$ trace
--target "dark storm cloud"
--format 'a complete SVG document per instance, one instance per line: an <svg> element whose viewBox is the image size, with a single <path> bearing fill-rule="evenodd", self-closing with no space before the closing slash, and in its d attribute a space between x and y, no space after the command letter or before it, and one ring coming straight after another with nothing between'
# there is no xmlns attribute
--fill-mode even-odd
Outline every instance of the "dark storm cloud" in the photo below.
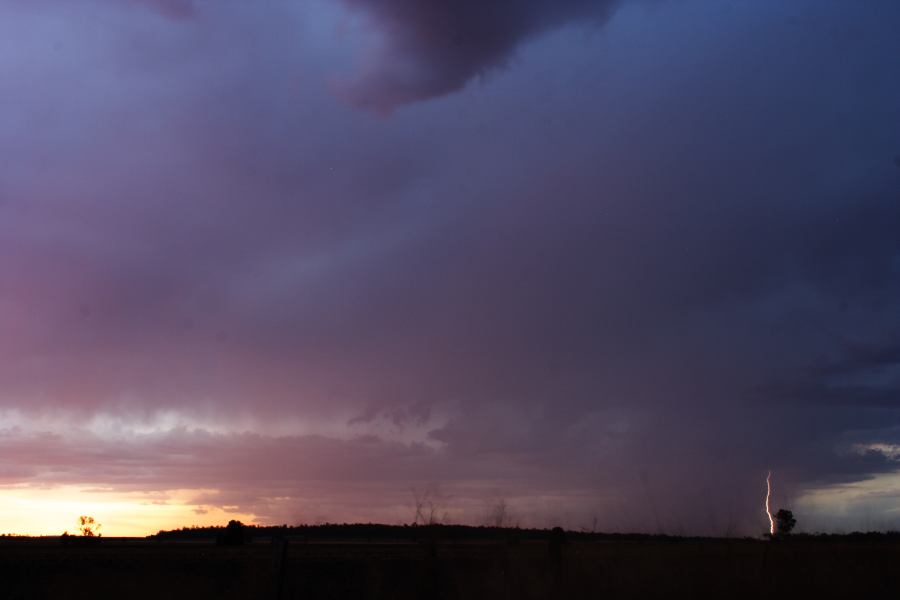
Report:
<svg viewBox="0 0 900 600"><path fill-rule="evenodd" d="M871 442L891 442L895 436L893 429L896 425L891 414L900 407L900 352L892 339L880 345L874 345L842 342L835 347L836 358L810 359L824 363L781 374L772 382L759 389L759 399L776 410L785 405L798 408L801 415L806 411L831 411L843 417L834 424L836 436L841 430L853 430L846 425L852 419L864 433L848 431L854 442L866 442L866 431L879 431ZM896 338L896 327L887 337ZM882 463L883 468L889 467L889 463Z"/></svg>
<svg viewBox="0 0 900 600"><path fill-rule="evenodd" d="M538 34L574 21L587 20L598 22L605 21L621 1L614 0L504 0L485 2L478 0L391 0L380 2L361 0L341 0L344 4L370 15L384 43L376 55L365 58L359 74L338 87L357 105L387 113L400 105L436 97L460 90L475 77L486 75L490 70L506 65L519 45Z"/></svg>

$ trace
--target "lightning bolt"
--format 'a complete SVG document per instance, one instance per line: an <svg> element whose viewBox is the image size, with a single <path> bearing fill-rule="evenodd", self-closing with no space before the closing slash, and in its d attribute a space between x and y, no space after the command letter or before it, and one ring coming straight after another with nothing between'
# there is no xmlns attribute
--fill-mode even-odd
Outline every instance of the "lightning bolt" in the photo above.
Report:
<svg viewBox="0 0 900 600"><path fill-rule="evenodd" d="M767 490L765 502L765 510L770 523L770 535L775 535L775 522L772 514L770 508L771 486L771 478L773 472L769 471L766 480Z"/></svg>

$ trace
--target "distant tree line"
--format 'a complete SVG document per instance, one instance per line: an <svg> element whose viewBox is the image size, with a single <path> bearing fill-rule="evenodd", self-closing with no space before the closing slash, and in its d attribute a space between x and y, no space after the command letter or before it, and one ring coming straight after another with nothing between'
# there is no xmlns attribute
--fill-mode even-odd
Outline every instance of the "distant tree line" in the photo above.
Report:
<svg viewBox="0 0 900 600"><path fill-rule="evenodd" d="M502 538L512 541L548 540L560 534L548 529L535 529L504 527L437 524L423 525L348 524L326 523L315 525L284 525L270 526L242 525L243 535L249 538L289 537L310 540L350 540L415 541L436 536L446 540L482 540ZM223 526L188 527L160 532L148 537L161 541L184 540L222 540L231 528L233 536L237 535L235 525ZM679 539L671 536L636 534L602 534L586 532L566 532L567 538L580 540L605 539L639 540L644 539Z"/></svg>
<svg viewBox="0 0 900 600"><path fill-rule="evenodd" d="M174 530L162 531L147 537L161 541L194 541L207 540L229 545L238 545L255 539L269 539L277 537L286 537L303 540L386 541L405 542L420 541L436 537L448 541L506 540L514 543L520 541L550 541L558 538L561 530L517 528L437 524L429 525L404 525L328 523L315 525L286 525L267 526L245 525L233 520L226 526L187 527ZM693 541L717 538L676 536L657 534L626 534L579 531L564 531L565 539L571 541L653 541L668 542ZM810 540L823 541L897 541L900 537L900 532L890 531L886 532L855 532L847 534L791 534L790 539L798 541Z"/></svg>

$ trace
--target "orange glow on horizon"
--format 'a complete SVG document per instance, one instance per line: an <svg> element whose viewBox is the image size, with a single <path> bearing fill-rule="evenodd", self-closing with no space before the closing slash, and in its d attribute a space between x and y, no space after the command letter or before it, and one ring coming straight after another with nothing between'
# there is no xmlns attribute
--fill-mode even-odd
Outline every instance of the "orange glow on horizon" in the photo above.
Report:
<svg viewBox="0 0 900 600"><path fill-rule="evenodd" d="M37 536L60 535L65 531L74 534L77 528L77 518L81 515L92 515L102 526L101 533L106 537L143 537L162 530L193 526L225 525L231 518L252 524L254 515L226 511L213 507L199 507L190 503L190 499L215 490L177 490L156 496L148 494L85 489L78 487L37 488L33 487L0 487L0 533Z"/></svg>

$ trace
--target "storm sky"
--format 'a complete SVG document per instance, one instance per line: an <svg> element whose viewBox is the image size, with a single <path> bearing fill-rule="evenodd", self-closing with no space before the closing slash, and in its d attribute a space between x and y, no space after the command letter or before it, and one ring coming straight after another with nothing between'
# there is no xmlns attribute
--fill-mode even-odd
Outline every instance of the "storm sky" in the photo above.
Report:
<svg viewBox="0 0 900 600"><path fill-rule="evenodd" d="M502 499L520 525L722 535L763 533L766 471L774 470L775 506L793 508L801 530L900 529L900 5L894 0L392 0L33 0L0 0L0 531L53 533L90 509L113 535L239 518L258 523L414 520L413 496L429 497L447 522L483 523Z"/></svg>

